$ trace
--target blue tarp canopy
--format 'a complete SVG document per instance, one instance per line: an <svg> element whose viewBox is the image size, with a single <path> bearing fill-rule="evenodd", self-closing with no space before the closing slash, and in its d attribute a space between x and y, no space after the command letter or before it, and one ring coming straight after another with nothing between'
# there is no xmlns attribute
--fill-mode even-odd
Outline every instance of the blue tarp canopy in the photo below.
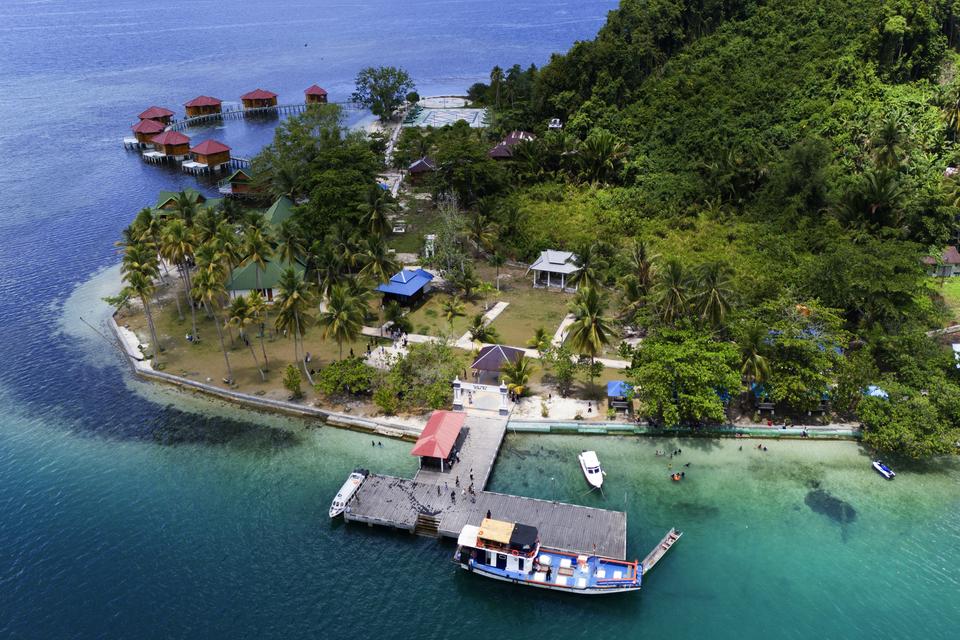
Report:
<svg viewBox="0 0 960 640"><path fill-rule="evenodd" d="M632 386L624 381L616 380L612 380L607 383L607 397L627 397L632 391Z"/></svg>
<svg viewBox="0 0 960 640"><path fill-rule="evenodd" d="M865 391L865 395L873 397L888 399L889 395L886 391L876 385L869 385Z"/></svg>
<svg viewBox="0 0 960 640"><path fill-rule="evenodd" d="M418 292L432 280L434 276L423 269L418 269L414 270L402 270L391 278L389 282L379 285L376 289L383 293L401 296L409 297L414 295Z"/></svg>

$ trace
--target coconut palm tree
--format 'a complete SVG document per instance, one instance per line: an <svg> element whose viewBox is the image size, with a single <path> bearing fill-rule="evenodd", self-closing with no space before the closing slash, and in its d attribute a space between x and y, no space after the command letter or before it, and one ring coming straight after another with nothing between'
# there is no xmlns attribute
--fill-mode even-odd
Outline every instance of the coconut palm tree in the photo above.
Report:
<svg viewBox="0 0 960 640"><path fill-rule="evenodd" d="M519 355L521 356L511 363L509 360L503 364L500 371L509 391L513 392L517 397L523 396L527 389L527 385L532 374L535 370L535 365L524 355Z"/></svg>
<svg viewBox="0 0 960 640"><path fill-rule="evenodd" d="M216 237L219 229L223 220L221 216L215 209L208 207L203 207L194 219L193 228L196 240L198 244L205 244L213 241Z"/></svg>
<svg viewBox="0 0 960 640"><path fill-rule="evenodd" d="M357 243L357 239L355 229L346 223L342 221L335 225L327 237L327 243L330 247L338 261L344 270L352 270L359 264L359 253L356 249Z"/></svg>
<svg viewBox="0 0 960 640"><path fill-rule="evenodd" d="M247 295L247 304L251 317L258 323L259 329L259 339L264 362L263 371L269 371L269 364L264 343L265 325L267 318L267 310L266 312L267 303L262 294L256 290L252 290Z"/></svg>
<svg viewBox="0 0 960 640"><path fill-rule="evenodd" d="M874 157L878 165L888 170L894 170L900 166L904 158L909 137L904 125L905 119L902 113L898 111L892 111L883 118L878 129L870 142L873 149Z"/></svg>
<svg viewBox="0 0 960 640"><path fill-rule="evenodd" d="M492 248L497 239L499 231L498 225L492 221L487 214L477 211L468 221L466 232L468 239L475 244L478 254L484 251Z"/></svg>
<svg viewBox="0 0 960 640"><path fill-rule="evenodd" d="M380 187L378 184L369 188L365 201L358 205L358 209L361 214L361 224L368 229L371 234L381 238L385 237L390 230L390 214L397 212L399 208L389 191Z"/></svg>
<svg viewBox="0 0 960 640"><path fill-rule="evenodd" d="M604 316L606 308L605 300L599 290L592 287L586 287L579 290L574 299L572 309L574 320L569 329L567 339L575 352L589 357L591 362L591 385L592 383L592 366L595 358L610 341L613 334L613 328L610 320Z"/></svg>
<svg viewBox="0 0 960 640"><path fill-rule="evenodd" d="M247 338L245 330L248 325L252 324L256 321L256 317L250 306L247 296L237 296L231 302L227 311L227 321L230 325L238 327L239 335L241 339L249 349L258 370L261 376L262 381L266 380L265 372L260 366L255 352L251 343Z"/></svg>
<svg viewBox="0 0 960 640"><path fill-rule="evenodd" d="M313 291L309 285L293 267L288 267L281 275L278 285L279 293L275 303L277 307L276 329L286 331L294 338L294 354L311 385L313 385L312 377L306 366L305 359L301 357L299 347L306 330L314 321L312 310L315 304Z"/></svg>
<svg viewBox="0 0 960 640"><path fill-rule="evenodd" d="M475 290L479 287L480 281L469 264L466 264L463 269L454 270L449 276L449 281L456 291L461 291L464 299L470 299Z"/></svg>
<svg viewBox="0 0 960 640"><path fill-rule="evenodd" d="M188 228L192 228L200 205L198 195L195 191L180 191L177 195L174 201L173 211L176 216L185 222Z"/></svg>
<svg viewBox="0 0 960 640"><path fill-rule="evenodd" d="M698 275L698 291L694 298L695 307L701 320L715 328L723 323L730 311L733 294L731 279L731 271L728 265L720 262L708 262L700 267Z"/></svg>
<svg viewBox="0 0 960 640"><path fill-rule="evenodd" d="M670 259L660 271L655 287L656 299L656 309L662 321L667 324L672 324L686 315L689 307L689 279L681 263L675 259Z"/></svg>
<svg viewBox="0 0 960 640"><path fill-rule="evenodd" d="M183 282L188 305L191 313L192 331L193 336L197 335L195 308L190 292L192 288L190 268L190 264L193 260L194 248L193 234L182 219L172 217L163 227L160 238L160 255L167 261L175 265ZM179 293L176 298L179 300Z"/></svg>
<svg viewBox="0 0 960 640"><path fill-rule="evenodd" d="M161 347L157 335L150 301L155 292L154 280L159 274L157 263L156 254L152 248L141 244L127 245L121 269L129 293L140 298L144 308L144 312L153 343L155 363L159 363Z"/></svg>
<svg viewBox="0 0 960 640"><path fill-rule="evenodd" d="M601 271L606 267L606 263L598 252L595 244L584 244L578 248L576 255L576 263L578 270L573 272L566 281L567 285L579 288L582 287L597 288L601 286L600 277Z"/></svg>
<svg viewBox="0 0 960 640"><path fill-rule="evenodd" d="M451 329L456 318L461 317L465 315L465 308L463 303L458 297L454 296L443 301L441 305L441 313Z"/></svg>
<svg viewBox="0 0 960 640"><path fill-rule="evenodd" d="M262 292L261 273L266 269L266 265L273 255L274 245L270 233L263 233L258 227L248 227L243 235L242 252L245 256L239 265L243 266L251 263L255 265L255 275L256 289ZM268 324L267 307L264 307L264 325Z"/></svg>
<svg viewBox="0 0 960 640"><path fill-rule="evenodd" d="M552 336L549 335L544 327L538 327L535 332L532 338L526 342L526 346L536 350L542 355L548 350L552 342Z"/></svg>
<svg viewBox="0 0 960 640"><path fill-rule="evenodd" d="M224 283L218 271L212 268L199 269L193 284L193 296L207 308L208 314L212 316L227 369L227 384L233 384L232 370L223 335L222 322L217 312L222 308L222 301L226 294Z"/></svg>
<svg viewBox="0 0 960 640"><path fill-rule="evenodd" d="M395 330L407 333L413 330L412 324L407 316L404 308L396 300L390 300L384 307L384 316L385 322L390 324Z"/></svg>
<svg viewBox="0 0 960 640"><path fill-rule="evenodd" d="M622 158L626 153L626 146L612 133L604 129L597 128L593 130L580 145L577 153L579 158L582 174L590 181L596 183L605 183L612 178Z"/></svg>
<svg viewBox="0 0 960 640"><path fill-rule="evenodd" d="M762 353L765 349L765 342L768 336L767 330L758 323L750 323L741 334L739 341L741 360L741 374L746 382L761 384L769 378L771 371L770 362Z"/></svg>
<svg viewBox="0 0 960 640"><path fill-rule="evenodd" d="M362 332L365 311L364 304L351 292L349 285L339 284L332 288L326 302L326 307L318 317L318 324L322 327L324 340L329 336L334 338L338 344L339 357L342 361L342 348L345 341L352 342L359 338Z"/></svg>
<svg viewBox="0 0 960 640"><path fill-rule="evenodd" d="M340 279L343 271L341 263L327 243L321 240L316 240L311 244L308 254L312 268L316 276L318 291L321 298L326 297L329 293L330 288Z"/></svg>
<svg viewBox="0 0 960 640"><path fill-rule="evenodd" d="M494 107L499 109L500 105L501 90L505 77L502 68L498 66L494 66L490 73L490 88L494 95Z"/></svg>
<svg viewBox="0 0 960 640"><path fill-rule="evenodd" d="M472 319L468 331L471 340L476 343L491 343L495 342L500 338L495 328L486 323L483 314L476 314Z"/></svg>
<svg viewBox="0 0 960 640"><path fill-rule="evenodd" d="M288 219L282 222L276 236L277 244L274 252L278 259L291 265L302 257L305 252L302 230L294 219Z"/></svg>
<svg viewBox="0 0 960 640"><path fill-rule="evenodd" d="M243 248L241 239L237 234L235 226L223 218L221 218L213 238L213 242L221 256L228 273L234 269L238 264L242 256L242 252Z"/></svg>
<svg viewBox="0 0 960 640"><path fill-rule="evenodd" d="M394 254L390 253L385 242L382 237L368 237L357 259L359 263L363 265L359 273L363 277L380 283L388 281L400 268L400 264L394 259Z"/></svg>

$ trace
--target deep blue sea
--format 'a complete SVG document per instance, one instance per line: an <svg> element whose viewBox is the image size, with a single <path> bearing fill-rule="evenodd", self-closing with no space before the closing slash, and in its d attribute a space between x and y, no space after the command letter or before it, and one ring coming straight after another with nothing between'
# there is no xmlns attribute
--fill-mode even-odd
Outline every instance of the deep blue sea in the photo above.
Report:
<svg viewBox="0 0 960 640"><path fill-rule="evenodd" d="M348 98L356 71L367 65L392 64L408 68L422 94L461 93L496 65L539 63L599 29L614 0L553 1L423 0L358 2L57 0L4 0L0 5L0 521L0 638L674 638L956 638L960 607L960 467L952 460L916 466L901 461L896 482L882 482L868 467L869 458L854 443L772 443L768 454L739 449L736 442L537 436L509 436L494 474L493 489L628 510L630 556L642 557L671 525L687 535L646 580L642 593L595 599L525 590L467 575L450 564L451 544L328 521L329 499L354 465L407 476L415 471L408 444L389 441L373 449L364 435L249 412L177 394L134 380L112 347L79 319L100 327L108 309L100 300L117 286L115 239L138 209L153 202L158 191L196 185L194 179L143 163L119 144L140 111L153 104L174 108L200 93L235 101L244 92L262 86L293 102L313 82L328 89L333 100ZM584 496L573 453L588 445L598 451L609 471L607 496ZM246 156L268 141L274 124L233 122L211 133ZM682 445L690 473L682 487L666 480L667 470L653 450ZM842 523L818 489L855 509L856 518Z"/></svg>

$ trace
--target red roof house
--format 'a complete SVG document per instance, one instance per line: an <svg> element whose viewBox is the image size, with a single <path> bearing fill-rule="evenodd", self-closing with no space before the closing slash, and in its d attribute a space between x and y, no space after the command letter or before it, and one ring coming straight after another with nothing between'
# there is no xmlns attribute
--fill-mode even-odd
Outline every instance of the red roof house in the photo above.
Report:
<svg viewBox="0 0 960 640"><path fill-rule="evenodd" d="M212 168L220 166L230 162L230 147L220 142L213 140L206 140L195 146L190 149L194 161Z"/></svg>
<svg viewBox="0 0 960 640"><path fill-rule="evenodd" d="M174 114L173 112L168 109L156 106L152 106L137 116L142 120L153 120L165 124L169 124Z"/></svg>
<svg viewBox="0 0 960 640"><path fill-rule="evenodd" d="M435 411L431 416L412 450L411 455L418 456L422 467L425 461L432 464L439 464L441 471L444 467L444 461L450 458L465 421L465 414L460 412L444 411Z"/></svg>
<svg viewBox="0 0 960 640"><path fill-rule="evenodd" d="M511 132L499 143L488 152L489 157L496 159L510 159L513 155L513 147L523 142L527 142L535 140L536 136L529 132L516 130Z"/></svg>
<svg viewBox="0 0 960 640"><path fill-rule="evenodd" d="M924 264L931 268L931 275L942 277L948 277L960 275L960 252L956 246L949 246L944 249L939 264L936 258L932 256L927 256L921 260Z"/></svg>
<svg viewBox="0 0 960 640"><path fill-rule="evenodd" d="M183 157L189 153L189 146L190 138L183 134L175 131L166 131L153 137L151 142L156 150L168 156Z"/></svg>
<svg viewBox="0 0 960 640"><path fill-rule="evenodd" d="M137 140L141 143L150 143L156 135L164 131L165 127L162 123L151 119L144 119L131 127Z"/></svg>
<svg viewBox="0 0 960 640"><path fill-rule="evenodd" d="M328 95L326 90L315 84L305 90L305 98L307 104L323 104L327 103Z"/></svg>
<svg viewBox="0 0 960 640"><path fill-rule="evenodd" d="M193 117L207 115L217 114L222 112L222 101L218 98L207 96L199 96L184 104L187 117Z"/></svg>
<svg viewBox="0 0 960 640"><path fill-rule="evenodd" d="M277 94L269 91L258 88L241 96L241 100L243 104L244 109L258 108L276 106L277 104Z"/></svg>

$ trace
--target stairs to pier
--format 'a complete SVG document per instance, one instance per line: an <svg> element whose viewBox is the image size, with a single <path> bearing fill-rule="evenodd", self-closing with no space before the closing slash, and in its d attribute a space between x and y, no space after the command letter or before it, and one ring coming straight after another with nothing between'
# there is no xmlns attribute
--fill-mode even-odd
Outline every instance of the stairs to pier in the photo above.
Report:
<svg viewBox="0 0 960 640"><path fill-rule="evenodd" d="M416 523L414 529L415 534L427 537L438 538L439 534L440 518L436 516L432 516L424 513L418 513Z"/></svg>

